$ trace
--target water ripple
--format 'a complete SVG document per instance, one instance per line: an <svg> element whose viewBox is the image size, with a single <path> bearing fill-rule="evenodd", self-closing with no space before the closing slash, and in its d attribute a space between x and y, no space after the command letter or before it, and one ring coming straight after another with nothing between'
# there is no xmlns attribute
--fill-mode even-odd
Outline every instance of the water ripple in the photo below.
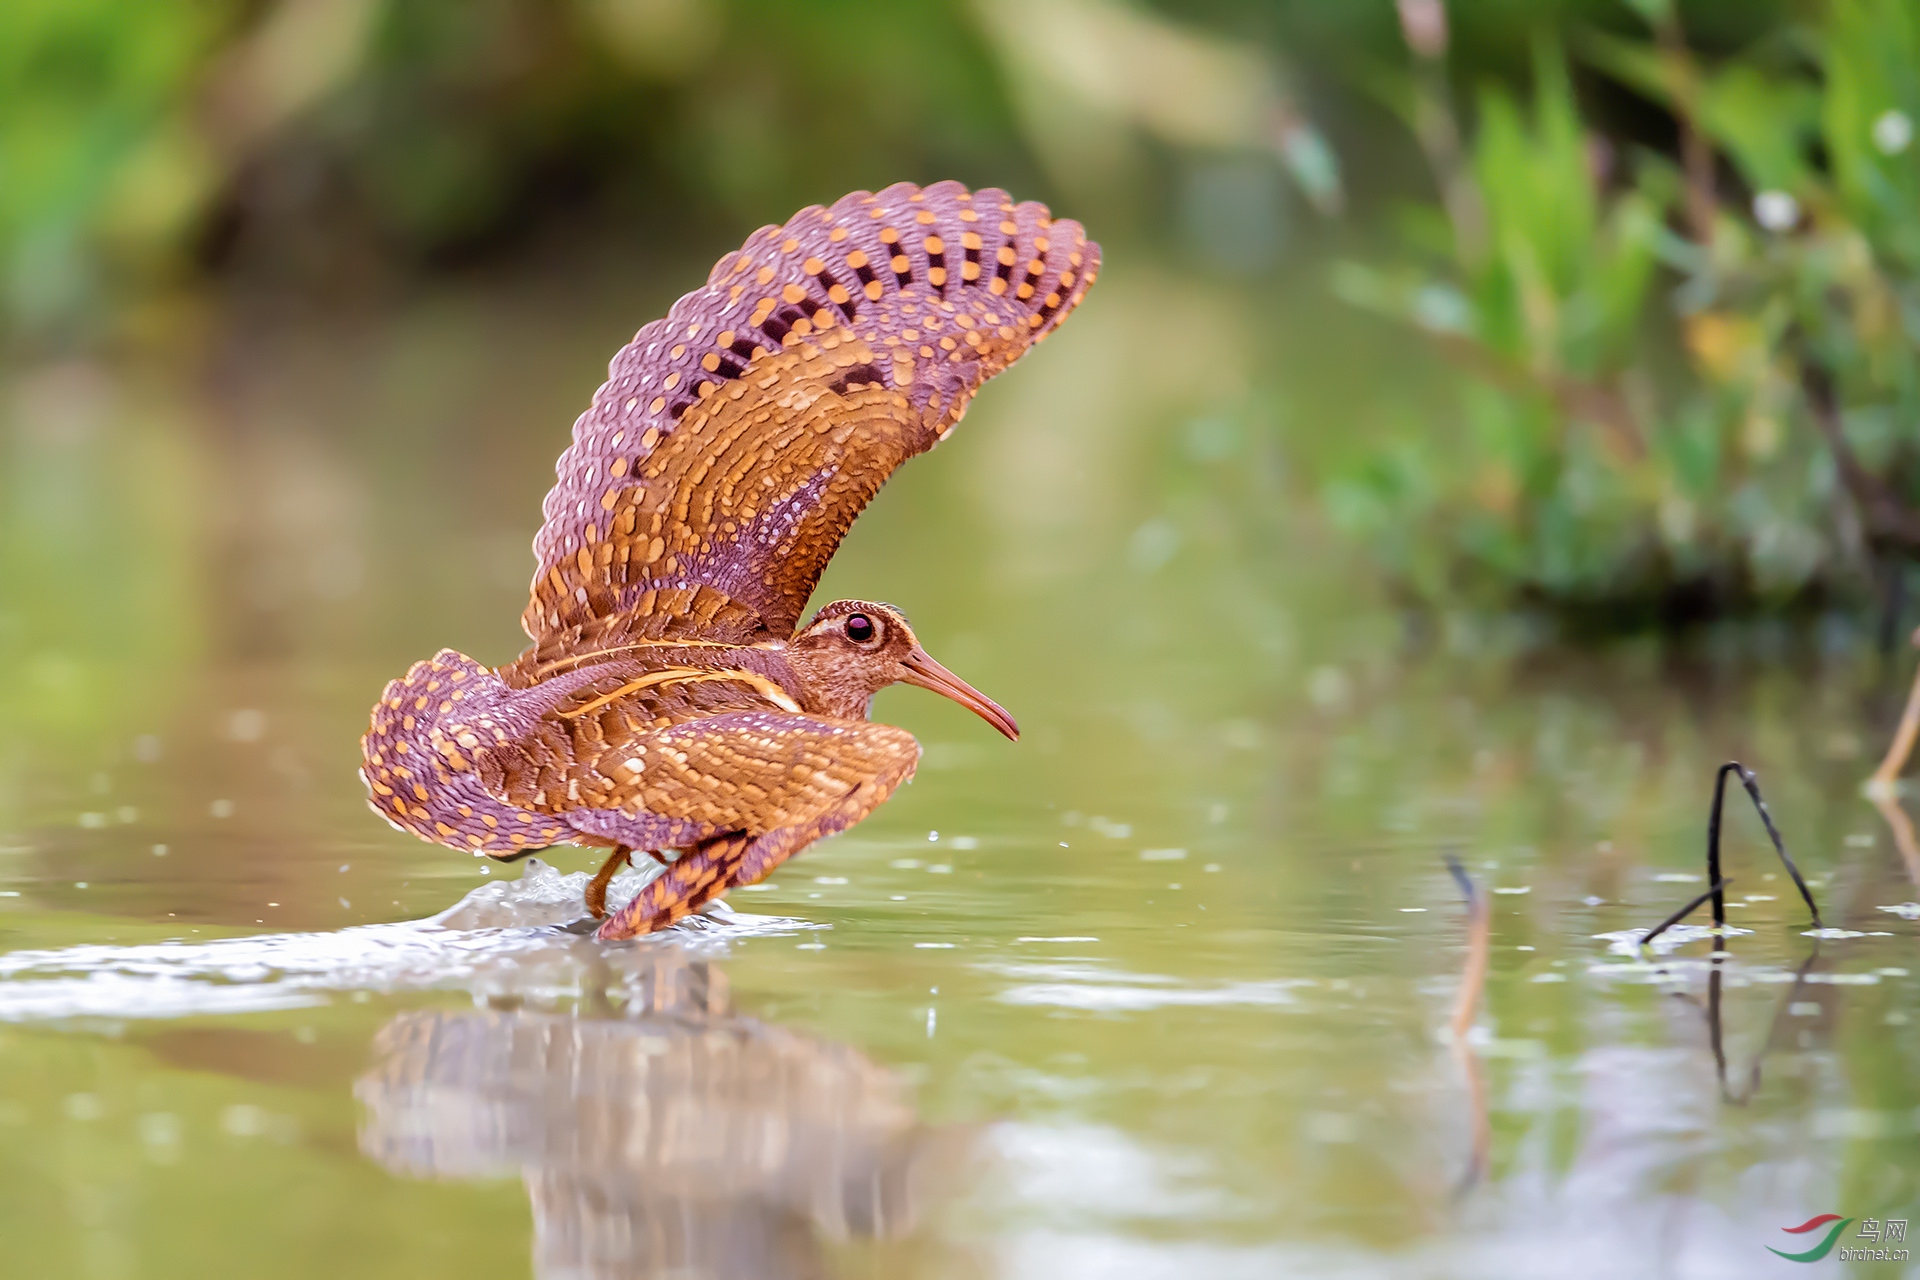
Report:
<svg viewBox="0 0 1920 1280"><path fill-rule="evenodd" d="M576 930L587 873L563 874L531 858L520 879L482 885L449 909L424 920L356 926L330 932L281 934L129 946L88 945L0 954L0 1022L84 1017L157 1018L283 1009L325 1003L329 992L356 990L385 992L449 987L555 997L579 994L589 983L618 983L641 972L635 957L658 941L609 947ZM660 938L709 945L752 936L783 935L820 926L781 917L750 915L723 907L690 917ZM609 900L630 896L648 877L643 871L618 878Z"/></svg>

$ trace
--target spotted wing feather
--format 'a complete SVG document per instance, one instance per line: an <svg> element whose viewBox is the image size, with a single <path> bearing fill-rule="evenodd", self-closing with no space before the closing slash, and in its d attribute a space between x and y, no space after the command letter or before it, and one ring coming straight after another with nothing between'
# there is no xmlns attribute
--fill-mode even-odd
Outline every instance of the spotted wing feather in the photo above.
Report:
<svg viewBox="0 0 1920 1280"><path fill-rule="evenodd" d="M716 265L705 288L689 294L620 351L560 459L535 549L539 563L523 625L542 653L594 650L640 639L686 638L733 642L788 636L842 535L894 468L948 433L979 386L1059 325L1097 275L1099 252L1075 222L1052 220L1044 206L949 182L922 189L903 184L804 210L783 227L762 229Z"/></svg>
<svg viewBox="0 0 1920 1280"><path fill-rule="evenodd" d="M895 727L761 709L722 711L655 730L581 737L551 718L510 744L482 755L480 774L488 790L514 806L552 814L584 831L617 833L624 817L685 822L689 839L730 831L758 833L802 822L836 802L874 776L918 759L918 747L909 733ZM548 774L542 761L560 766Z"/></svg>

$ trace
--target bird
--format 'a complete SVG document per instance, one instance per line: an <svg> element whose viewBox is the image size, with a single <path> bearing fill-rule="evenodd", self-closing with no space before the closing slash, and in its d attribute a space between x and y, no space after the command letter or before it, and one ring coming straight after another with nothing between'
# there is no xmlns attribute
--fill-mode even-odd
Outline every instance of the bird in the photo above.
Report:
<svg viewBox="0 0 1920 1280"><path fill-rule="evenodd" d="M1015 740L1014 717L929 656L901 611L880 601L836 600L801 625L804 608L851 523L897 467L949 436L980 386L1054 331L1097 279L1101 253L1077 222L1053 218L1045 205L949 182L853 193L758 231L716 264L706 281L619 350L559 459L533 547L538 562L521 622L531 646L500 668L445 648L387 685L371 713L360 772L376 814L427 841L508 862L559 842L611 849L584 896L602 941L655 933L734 888L756 883L799 851L862 820L914 772L920 749L908 731L868 720L873 694L898 682L946 695ZM605 912L607 887L639 851L665 868L619 911Z"/></svg>

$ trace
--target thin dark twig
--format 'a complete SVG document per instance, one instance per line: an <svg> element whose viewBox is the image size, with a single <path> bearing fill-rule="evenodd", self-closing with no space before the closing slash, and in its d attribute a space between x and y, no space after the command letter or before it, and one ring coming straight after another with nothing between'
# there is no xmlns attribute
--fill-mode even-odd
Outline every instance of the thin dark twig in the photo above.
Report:
<svg viewBox="0 0 1920 1280"><path fill-rule="evenodd" d="M1452 853L1444 854L1445 864L1461 892L1465 904L1470 912L1476 909L1479 897L1478 889L1458 857Z"/></svg>
<svg viewBox="0 0 1920 1280"><path fill-rule="evenodd" d="M1816 902L1804 878L1790 856L1757 784L1757 776L1738 761L1727 761L1717 772L1709 815L1706 866L1710 888L1644 935L1639 942L1644 945L1699 907L1702 902L1711 899L1715 932L1722 935L1726 924L1724 888L1729 879L1721 873L1721 848L1726 780L1729 774L1737 775L1755 807L1779 857L1809 908L1815 929L1824 927Z"/></svg>
<svg viewBox="0 0 1920 1280"><path fill-rule="evenodd" d="M1707 890L1702 892L1642 936L1640 945L1645 946L1658 936L1699 908L1708 898L1721 893L1729 882L1729 878L1717 881Z"/></svg>
<svg viewBox="0 0 1920 1280"><path fill-rule="evenodd" d="M1723 881L1720 866L1720 854L1725 780L1729 770L1742 768L1737 763L1730 763L1721 767L1716 777L1708 824L1707 879L1712 887L1708 892L1713 901L1713 917L1716 930L1723 928L1725 923L1724 895L1720 887Z"/></svg>
<svg viewBox="0 0 1920 1280"><path fill-rule="evenodd" d="M1808 908L1815 928L1824 928L1817 904L1807 883L1785 848L1784 843L1758 787L1756 774L1736 761L1729 761L1721 767L1716 780L1715 800L1709 826L1708 874L1710 880L1718 878L1721 797L1726 775L1731 771L1737 774L1755 806L1781 862L1789 873ZM1724 925L1724 899L1716 893L1714 899L1716 925Z"/></svg>

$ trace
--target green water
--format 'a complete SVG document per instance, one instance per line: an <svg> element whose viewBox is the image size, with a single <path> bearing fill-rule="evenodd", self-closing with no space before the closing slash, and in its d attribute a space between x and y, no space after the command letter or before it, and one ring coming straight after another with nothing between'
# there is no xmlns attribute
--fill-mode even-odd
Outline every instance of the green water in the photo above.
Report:
<svg viewBox="0 0 1920 1280"><path fill-rule="evenodd" d="M354 769L367 707L384 680L444 643L497 663L513 656L539 495L609 352L684 281L640 264L476 285L316 319L239 300L149 318L169 338L102 362L21 365L11 379L0 534L0 644L14 672L0 701L0 1217L10 1277L387 1276L1738 1276L1804 1273L1765 1251L1811 1216L1920 1218L1920 1030L1913 920L1886 910L1920 896L1889 824L1859 795L1900 693L1849 628L1708 635L1684 655L1516 656L1511 631L1454 619L1411 631L1307 512L1307 463L1370 420L1417 404L1422 362L1314 303L1275 333L1250 299L1119 265L1061 336L987 389L953 441L904 470L855 529L821 591L899 603L933 653L1020 717L1018 745L921 691L889 690L875 708L926 746L919 778L872 817L733 902L750 919L610 950L562 930L445 931L403 927L516 874L397 835L365 809ZM1595 936L1651 924L1697 891L1711 772L1729 756L1754 766L1838 936L1817 942L1749 811L1729 818L1734 923L1720 1009L1724 1085L1711 1048L1705 942L1646 963ZM1457 1045L1446 1031L1467 954L1465 911L1441 860L1453 850L1492 897L1491 969L1474 1030Z"/></svg>

